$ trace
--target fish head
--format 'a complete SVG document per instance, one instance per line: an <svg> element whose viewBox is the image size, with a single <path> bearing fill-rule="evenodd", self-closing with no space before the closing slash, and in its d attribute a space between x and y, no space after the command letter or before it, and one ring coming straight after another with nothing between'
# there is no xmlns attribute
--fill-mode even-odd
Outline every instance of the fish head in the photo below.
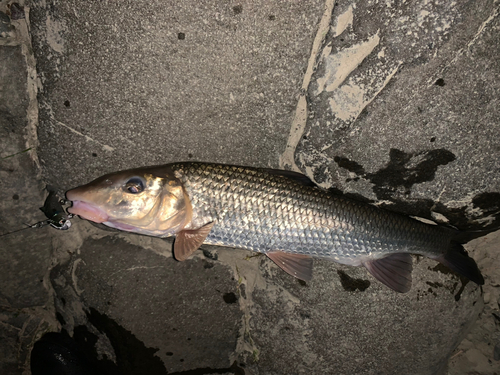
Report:
<svg viewBox="0 0 500 375"><path fill-rule="evenodd" d="M190 200L181 182L168 166L160 166L127 170L104 175L87 184L68 191L65 197L74 203L68 212L97 223L102 223L111 227L123 230L164 237L176 234L192 219L192 210Z"/></svg>

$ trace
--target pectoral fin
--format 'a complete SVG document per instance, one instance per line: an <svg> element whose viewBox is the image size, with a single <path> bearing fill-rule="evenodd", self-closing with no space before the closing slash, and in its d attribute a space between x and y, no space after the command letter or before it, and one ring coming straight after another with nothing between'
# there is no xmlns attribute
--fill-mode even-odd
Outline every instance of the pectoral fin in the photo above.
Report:
<svg viewBox="0 0 500 375"><path fill-rule="evenodd" d="M313 261L311 257L306 255L298 254L285 253L280 251L272 251L265 254L272 260L281 268L286 272L293 276L297 278L305 281L309 281L312 279L312 275Z"/></svg>
<svg viewBox="0 0 500 375"><path fill-rule="evenodd" d="M190 257L202 244L213 227L214 223L210 223L198 229L194 230L184 230L178 233L176 236L174 244L174 255L175 259L179 261L183 261Z"/></svg>
<svg viewBox="0 0 500 375"><path fill-rule="evenodd" d="M402 293L408 292L411 288L412 259L410 254L404 253L396 253L380 259L368 261L363 264L372 275L378 280L395 291Z"/></svg>

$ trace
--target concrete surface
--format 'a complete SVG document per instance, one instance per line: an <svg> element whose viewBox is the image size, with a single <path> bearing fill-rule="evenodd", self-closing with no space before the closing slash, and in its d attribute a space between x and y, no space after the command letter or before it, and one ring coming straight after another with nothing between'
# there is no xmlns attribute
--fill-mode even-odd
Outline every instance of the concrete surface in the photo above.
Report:
<svg viewBox="0 0 500 375"><path fill-rule="evenodd" d="M323 2L294 2L264 0L239 5L228 2L202 2L196 1L143 3L135 1L98 3L85 7L78 1L35 3L32 11L33 41L43 88L40 97L40 124L38 131L40 143L46 145L39 155L46 176L49 180L64 182L66 188L85 181L91 173L108 172L110 164L119 169L133 166L162 164L166 161L197 160L276 167L287 137L316 25L323 9ZM58 168L52 168L54 158L62 158Z"/></svg>
<svg viewBox="0 0 500 375"><path fill-rule="evenodd" d="M51 266L52 238L49 232L35 229L0 237L0 324L1 328L0 341L0 374L16 374L29 369L29 355L32 345L42 334L59 328L55 316L53 299L46 287L51 284L47 273ZM35 178L38 173L29 154L33 151L26 151L25 132L28 126L27 114L29 105L27 86L27 68L22 45L0 45L0 188L0 235L15 230L25 227L24 223L31 224L43 219L44 215L37 209L44 200L42 182Z"/></svg>
<svg viewBox="0 0 500 375"><path fill-rule="evenodd" d="M190 160L299 169L325 188L333 188L403 213L439 220L469 230L498 228L500 211L498 79L499 6L497 2L335 2L158 2L84 3L74 0L65 2L46 1L16 6L0 1L0 92L1 156L1 165L2 207L1 234L43 219L44 184L64 190L108 172L135 166ZM495 373L494 347L500 342L495 316L499 316L498 231L467 246L486 276L484 291L425 259L415 258L412 291L400 296L377 283L366 271L316 260L313 282L304 284L288 276L269 261L243 251L205 246L190 260L179 264L172 259L169 241L100 229L76 218L67 233L48 228L28 230L0 237L2 373L29 374L29 350L44 332L65 330L107 366L124 374L157 373L306 374L444 374L451 355L449 374Z"/></svg>
<svg viewBox="0 0 500 375"><path fill-rule="evenodd" d="M500 254L498 250L498 245L500 242L500 232L497 231L484 237L479 238L471 242L470 246L477 250L474 252L477 257L479 266L487 276L488 280L483 287L485 306L478 320L476 321L464 340L460 344L452 355L449 364L449 370L448 375L453 375L472 374L476 373L483 374L493 374L498 373L499 363L498 351L500 347L500 343L499 316L498 312L499 308L498 287L500 284L500 268L498 267Z"/></svg>
<svg viewBox="0 0 500 375"><path fill-rule="evenodd" d="M498 30L500 23L498 4L491 1L469 2L401 2L359 2L346 2L335 7L335 27L329 31L307 94L309 115L295 153L298 167L326 187L334 186L342 191L356 193L395 210L404 211L427 218L441 219L442 215L463 229L481 229L489 225L497 227L500 213L500 200L498 122L499 88L498 84L499 62L490 57L499 53ZM340 25L342 19L350 20Z"/></svg>
<svg viewBox="0 0 500 375"><path fill-rule="evenodd" d="M231 367L227 362L235 348L242 316L236 296L236 285L230 268L210 259L199 259L186 263L180 263L171 258L167 259L144 248L127 242L115 236L108 236L98 239L86 239L77 253L66 263L54 268L51 275L57 297L56 302L62 326L72 332L83 329L89 319L91 332L97 334L100 340L109 345L108 358L115 357L121 373L132 373L125 366L128 361L133 363L134 373L165 373L193 369L193 363L199 368L210 368L214 370ZM151 371L150 367L156 362L163 372ZM146 354L144 347L153 348ZM109 317L117 317L116 323Z"/></svg>

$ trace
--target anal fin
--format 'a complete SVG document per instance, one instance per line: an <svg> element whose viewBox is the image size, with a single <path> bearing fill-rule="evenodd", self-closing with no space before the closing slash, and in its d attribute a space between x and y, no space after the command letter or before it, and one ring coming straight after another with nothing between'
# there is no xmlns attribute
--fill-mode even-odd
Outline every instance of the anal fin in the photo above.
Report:
<svg viewBox="0 0 500 375"><path fill-rule="evenodd" d="M280 251L272 251L265 254L278 265L282 269L289 274L297 278L306 281L310 281L312 278L313 260L309 255L287 253Z"/></svg>
<svg viewBox="0 0 500 375"><path fill-rule="evenodd" d="M412 278L411 279L412 265L412 258L410 254L406 253L396 253L383 258L368 261L363 264L367 269L376 279L397 292L404 293L408 292L411 288Z"/></svg>
<svg viewBox="0 0 500 375"><path fill-rule="evenodd" d="M211 230L214 224L215 223L209 223L198 229L194 230L184 230L178 233L175 239L173 251L176 260L183 261L190 257L203 243Z"/></svg>

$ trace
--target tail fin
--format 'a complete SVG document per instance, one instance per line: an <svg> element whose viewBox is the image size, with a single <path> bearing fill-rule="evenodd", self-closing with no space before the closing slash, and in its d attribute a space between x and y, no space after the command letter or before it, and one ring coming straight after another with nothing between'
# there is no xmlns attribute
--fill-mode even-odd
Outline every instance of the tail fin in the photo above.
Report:
<svg viewBox="0 0 500 375"><path fill-rule="evenodd" d="M484 279L476 263L473 258L469 257L466 252L462 245L456 242L451 242L450 246L447 252L436 258L435 259L447 267L456 272L468 278L472 281L479 285L484 285Z"/></svg>
<svg viewBox="0 0 500 375"><path fill-rule="evenodd" d="M482 237L499 229L500 228L496 227L494 228L486 229L474 230L456 231L453 237L453 241L462 244L464 244L468 242L477 238Z"/></svg>

